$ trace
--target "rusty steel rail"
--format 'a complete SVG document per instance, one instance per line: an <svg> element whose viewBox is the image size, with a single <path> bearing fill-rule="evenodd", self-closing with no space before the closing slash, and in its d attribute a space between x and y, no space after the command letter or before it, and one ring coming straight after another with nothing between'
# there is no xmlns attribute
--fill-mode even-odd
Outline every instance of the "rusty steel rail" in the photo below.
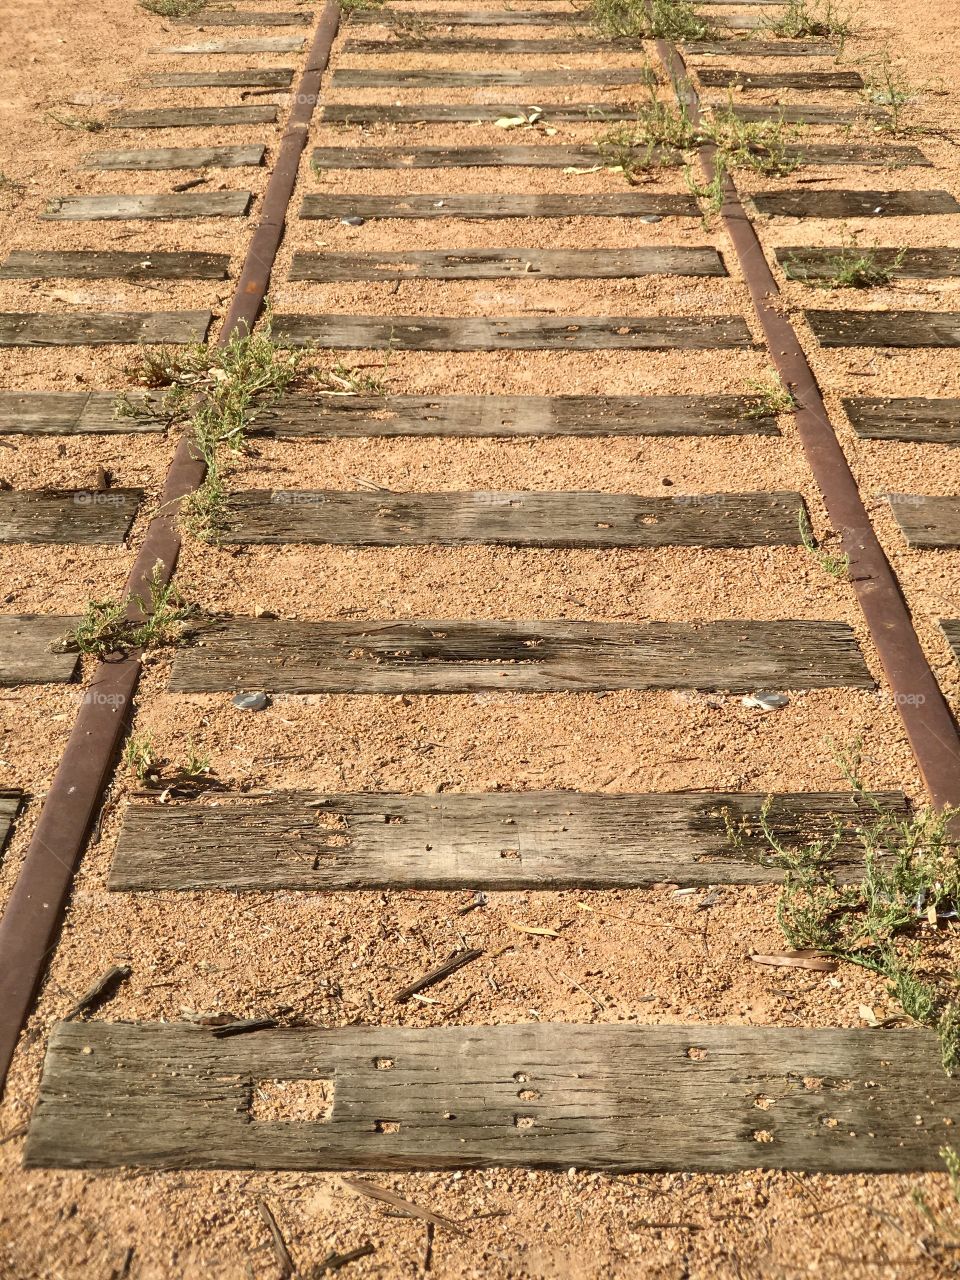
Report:
<svg viewBox="0 0 960 1280"><path fill-rule="evenodd" d="M743 205L732 176L726 172L720 217L734 248L767 344L770 358L796 402L795 421L798 436L834 529L841 535L843 549L849 558L850 578L930 799L937 808L960 806L960 732L921 645L898 580L882 548L839 439L829 417L820 387L793 324L779 309L780 291L756 230ZM701 103L682 54L673 43L659 37L653 43L679 100L696 124L701 120ZM717 178L716 148L710 144L699 149L698 161L708 184Z"/></svg>
<svg viewBox="0 0 960 1280"><path fill-rule="evenodd" d="M122 740L142 671L141 654L133 651L100 662L86 687L73 728L43 805L21 868L0 923L0 1091L1 1095L16 1045L56 939L72 881ZM251 331L267 292L321 83L340 24L339 0L327 0L314 34L264 196L262 211L216 345L225 345L235 334ZM124 588L124 599L149 601L153 575L165 585L171 581L182 545L175 516L179 501L202 484L206 469L187 434L183 435L168 468L157 513L150 522ZM130 616L141 612L132 605Z"/></svg>

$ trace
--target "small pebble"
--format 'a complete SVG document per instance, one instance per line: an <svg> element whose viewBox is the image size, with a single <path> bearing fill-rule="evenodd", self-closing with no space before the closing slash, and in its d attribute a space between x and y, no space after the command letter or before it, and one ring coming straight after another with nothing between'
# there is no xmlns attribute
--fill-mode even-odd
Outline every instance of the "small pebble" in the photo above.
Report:
<svg viewBox="0 0 960 1280"><path fill-rule="evenodd" d="M778 693L760 693L753 695L748 695L742 698L742 706L758 709L764 711L772 711L788 705L789 699L786 695Z"/></svg>
<svg viewBox="0 0 960 1280"><path fill-rule="evenodd" d="M658 223L664 219L661 215L651 214L646 215L641 215L638 220L643 223L652 224Z"/></svg>
<svg viewBox="0 0 960 1280"><path fill-rule="evenodd" d="M265 709L268 705L268 698L265 692L245 692L235 696L232 701L234 706L240 709L251 711L259 711Z"/></svg>
<svg viewBox="0 0 960 1280"><path fill-rule="evenodd" d="M354 227L358 227L364 225L366 219L356 216L349 216L341 219L341 224Z"/></svg>

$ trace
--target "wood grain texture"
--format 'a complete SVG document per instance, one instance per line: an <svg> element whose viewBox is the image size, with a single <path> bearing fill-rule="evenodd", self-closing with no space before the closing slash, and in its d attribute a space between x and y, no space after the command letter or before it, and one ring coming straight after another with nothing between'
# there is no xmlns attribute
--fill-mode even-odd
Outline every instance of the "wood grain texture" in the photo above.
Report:
<svg viewBox="0 0 960 1280"><path fill-rule="evenodd" d="M201 1025L136 1023L59 1022L52 1031L24 1158L29 1167L116 1167L286 1169L376 1169L534 1166L567 1169L718 1171L779 1168L827 1172L890 1172L940 1169L937 1137L960 1122L960 1085L943 1073L935 1034L918 1030L839 1030L706 1025L644 1026L533 1023L508 1026L277 1028L221 1039ZM332 1080L334 1103L326 1121L256 1120L251 1104L258 1081ZM483 981L481 963L462 971L468 988Z"/></svg>
<svg viewBox="0 0 960 1280"><path fill-rule="evenodd" d="M786 158L798 164L830 166L845 165L891 169L906 167L933 167L932 163L917 146L906 146L845 144L828 144L805 142L785 147Z"/></svg>
<svg viewBox="0 0 960 1280"><path fill-rule="evenodd" d="M169 19L172 26L188 26L200 29L220 27L254 27L303 26L311 23L314 15L311 11L304 10L292 11L281 11L265 10L261 11L217 10L206 8L195 16Z"/></svg>
<svg viewBox="0 0 960 1280"><path fill-rule="evenodd" d="M943 549L960 547L960 496L924 496L913 494L892 493L887 495L891 508L909 547Z"/></svg>
<svg viewBox="0 0 960 1280"><path fill-rule="evenodd" d="M36 313L0 313L0 346L61 346L127 344L136 343L184 345L204 340L212 318L210 311L182 311L146 313L77 312L66 314Z"/></svg>
<svg viewBox="0 0 960 1280"><path fill-rule="evenodd" d="M776 257L789 279L814 280L832 279L838 268L838 264L855 259L862 254L867 255L876 266L881 267L893 278L937 279L960 275L960 249L941 248L919 249L877 248L852 249L848 244L818 247L798 246L776 248Z"/></svg>
<svg viewBox="0 0 960 1280"><path fill-rule="evenodd" d="M412 11L381 6L376 8L355 10L351 15L351 25L366 25L387 26L397 23L405 26L413 16L420 23L428 25L486 27L517 26L549 26L562 27L572 23L589 30L589 16L572 11L494 8L488 9L445 9Z"/></svg>
<svg viewBox="0 0 960 1280"><path fill-rule="evenodd" d="M216 40L196 41L169 46L151 48L148 52L154 55L166 56L173 55L240 55L258 53L270 53L274 54L298 52L302 50L305 42L302 37L281 36L232 40Z"/></svg>
<svg viewBox="0 0 960 1280"><path fill-rule="evenodd" d="M343 47L345 54L407 56L413 52L441 55L456 53L486 53L498 55L541 55L609 52L612 47L609 41L579 37L536 39L488 37L467 37L426 34L421 37L405 32L402 39L347 38Z"/></svg>
<svg viewBox="0 0 960 1280"><path fill-rule="evenodd" d="M0 267L0 279L53 279L57 278L146 280L153 279L226 279L230 258L225 254L182 252L119 251L111 252L35 252L13 251Z"/></svg>
<svg viewBox="0 0 960 1280"><path fill-rule="evenodd" d="M481 317L379 316L319 315L279 313L273 317L273 333L279 344L295 347L313 345L328 349L371 350L378 349L452 351L524 350L593 350L604 349L661 350L753 349L755 345L745 321L737 316L696 316L593 317L589 316L512 317L496 320Z"/></svg>
<svg viewBox="0 0 960 1280"><path fill-rule="evenodd" d="M0 853L2 853L23 799L23 793L18 789L0 788Z"/></svg>
<svg viewBox="0 0 960 1280"><path fill-rule="evenodd" d="M941 620L940 625L943 632L953 652L955 658L960 662L960 620Z"/></svg>
<svg viewBox="0 0 960 1280"><path fill-rule="evenodd" d="M842 404L858 436L865 439L896 440L909 442L951 444L960 443L960 398L887 398L853 397L843 399Z"/></svg>
<svg viewBox="0 0 960 1280"><path fill-rule="evenodd" d="M221 217L243 217L247 213L252 197L250 192L242 191L197 192L163 195L113 195L64 197L55 197L40 216L46 220L80 220L101 221L105 220L186 219Z"/></svg>
<svg viewBox="0 0 960 1280"><path fill-rule="evenodd" d="M292 84L294 71L289 68L251 68L227 70L198 72L174 72L154 73L147 76L145 83L151 87L247 87L286 88Z"/></svg>
<svg viewBox="0 0 960 1280"><path fill-rule="evenodd" d="M315 169L378 169L382 170L434 168L518 167L562 168L567 167L590 167L601 162L601 157L595 145L577 146L555 145L509 145L500 147L447 148L443 147L341 147L313 148L310 161ZM654 151L653 159L658 165L680 164L680 153L659 148Z"/></svg>
<svg viewBox="0 0 960 1280"><path fill-rule="evenodd" d="M119 545L124 542L143 497L143 490L130 488L98 491L88 490L0 490L0 543Z"/></svg>
<svg viewBox="0 0 960 1280"><path fill-rule="evenodd" d="M758 193L750 197L761 215L772 216L831 218L935 215L960 213L960 205L949 192L942 190L826 190L818 191L799 188L774 192Z"/></svg>
<svg viewBox="0 0 960 1280"><path fill-rule="evenodd" d="M456 88L476 88L502 86L515 88L589 84L622 85L655 84L657 78L648 67L623 68L543 69L518 70L514 69L484 70L405 69L399 72L395 69L346 67L334 70L331 83L335 87L407 89L443 87Z"/></svg>
<svg viewBox="0 0 960 1280"><path fill-rule="evenodd" d="M730 57L827 57L836 58L841 51L838 45L819 41L738 39L718 41L709 40L684 42L683 46L686 53L692 55L718 55Z"/></svg>
<svg viewBox="0 0 960 1280"><path fill-rule="evenodd" d="M416 693L467 692L496 689L533 692L627 689L720 689L735 692L785 688L874 687L850 627L840 623L803 621L678 623L516 622L437 621L323 622L234 618L198 628L197 642L177 650L169 688L178 692L265 690L269 692Z"/></svg>
<svg viewBox="0 0 960 1280"><path fill-rule="evenodd" d="M79 661L79 654L53 652L51 648L76 624L77 618L34 614L22 615L0 614L0 687L45 683L64 683L72 680Z"/></svg>
<svg viewBox="0 0 960 1280"><path fill-rule="evenodd" d="M79 167L86 170L124 170L139 171L214 168L253 167L263 165L266 148L262 145L192 148L169 148L134 150L114 150L89 153Z"/></svg>
<svg viewBox="0 0 960 1280"><path fill-rule="evenodd" d="M279 436L315 435L320 437L393 436L525 437L542 436L779 435L775 418L756 415L757 402L749 397L726 396L556 397L524 396L438 396L334 397L296 394L257 410L255 430Z"/></svg>
<svg viewBox="0 0 960 1280"><path fill-rule="evenodd" d="M231 493L224 514L224 543L315 543L348 546L390 546L491 544L534 547L695 546L732 547L797 545L800 541L797 518L804 507L800 493L726 493L687 495L667 498L579 491L539 492L534 491L382 493L364 491L244 490ZM3 494L0 494L0 537L2 533Z"/></svg>
<svg viewBox="0 0 960 1280"><path fill-rule="evenodd" d="M565 791L424 795L377 793L341 794L291 791L238 803L220 795L212 804L130 805L126 811L107 886L114 891L248 890L345 891L387 889L519 891L524 889L633 888L668 882L684 885L779 883L783 874L760 831L759 814L768 802L767 822L786 848L832 835L838 822L846 832L830 863L844 882L862 876L863 849L854 832L855 822L871 821L864 801L837 793L760 794L714 793L591 794ZM906 800L899 792L876 797L886 812L906 813ZM743 832L744 850L732 848L727 826Z"/></svg>
<svg viewBox="0 0 960 1280"><path fill-rule="evenodd" d="M239 106L167 108L140 110L116 111L109 117L107 127L113 129L150 129L220 127L273 123L277 120L278 108L272 105L241 105Z"/></svg>
<svg viewBox="0 0 960 1280"><path fill-rule="evenodd" d="M627 217L654 214L662 216L699 217L700 213L694 197L683 194L662 194L639 191L627 191L614 194L585 193L581 195L473 194L402 195L391 196L313 193L305 196L300 211L301 219L316 219L358 216L366 219L385 218L468 218L491 219L511 217L564 218L581 217Z"/></svg>
<svg viewBox="0 0 960 1280"><path fill-rule="evenodd" d="M812 71L760 72L722 67L702 67L695 70L702 85L709 88L784 89L809 90L858 90L864 87L863 77L856 71L832 72Z"/></svg>
<svg viewBox="0 0 960 1280"><path fill-rule="evenodd" d="M729 111L740 120L751 122L779 119L788 124L828 125L835 124L852 125L858 122L888 120L888 113L881 110L862 107L842 108L819 104L744 104L710 103L714 110Z"/></svg>
<svg viewBox="0 0 960 1280"><path fill-rule="evenodd" d="M524 104L510 103L405 104L379 103L334 103L322 107L319 114L321 123L343 125L442 123L493 124L500 118L528 116L537 109L540 113L539 121L592 122L598 126L635 117L637 108L628 104L603 103L599 104L583 103Z"/></svg>
<svg viewBox="0 0 960 1280"><path fill-rule="evenodd" d="M960 345L960 312L876 311L860 311L806 310L804 315L819 342L826 347L847 347L851 346L905 348L931 347L952 348Z"/></svg>
<svg viewBox="0 0 960 1280"><path fill-rule="evenodd" d="M133 418L117 417L115 410L119 393L63 392L32 392L0 391L0 434L82 434L158 432L164 429L164 424L147 414ZM145 398L142 393L134 392L129 398L135 403Z"/></svg>
<svg viewBox="0 0 960 1280"><path fill-rule="evenodd" d="M584 279L608 279L635 278L650 275L703 276L725 276L727 272L719 255L714 248L692 248L664 246L629 250L550 250L538 249L430 251L347 253L295 252L288 279L320 281L355 280L529 278Z"/></svg>

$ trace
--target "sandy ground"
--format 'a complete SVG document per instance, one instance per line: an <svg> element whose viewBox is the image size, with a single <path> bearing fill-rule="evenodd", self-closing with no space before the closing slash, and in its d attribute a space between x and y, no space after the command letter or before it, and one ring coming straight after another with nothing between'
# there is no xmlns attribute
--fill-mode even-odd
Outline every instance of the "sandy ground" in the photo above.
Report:
<svg viewBox="0 0 960 1280"><path fill-rule="evenodd" d="M329 1254L371 1242L376 1252L346 1267L345 1276L658 1277L938 1276L953 1273L960 1223L945 1176L828 1178L786 1174L603 1176L583 1171L376 1175L375 1180L468 1226L467 1240L392 1215L327 1175L23 1171L21 1127L34 1103L48 1028L110 963L129 962L132 976L98 1017L141 1020L214 1012L281 1016L329 1026L557 1021L856 1027L897 1013L882 984L853 968L830 975L752 966L749 953L781 948L771 888L677 895L670 886L644 891L492 894L486 908L461 918L459 893L117 894L104 887L123 812L137 782L121 767L77 881L60 944L0 1107L0 1277L272 1280L280 1271L254 1197L270 1203L302 1276ZM138 695L134 730L171 772L193 751L207 756L213 777L230 789L466 790L503 788L819 790L843 786L837 751L861 741L867 785L923 792L852 591L799 550L548 552L495 549L212 548L188 541L177 580L184 595L217 612L273 611L284 617L817 618L849 621L879 684L875 691L792 692L786 709L767 717L723 696L656 694L277 698L261 716L243 715L224 697L167 694L168 655L152 658ZM151 47L202 39L309 33L310 28L190 30L144 13L125 0L108 0L96 10L10 8L2 170L24 189L0 189L0 249L199 249L230 253L230 281L144 286L107 282L0 283L2 310L226 308L253 220L78 225L37 220L52 195L167 191L190 173L88 173L75 167L90 149L266 142L267 168L212 170L205 188L262 192L281 127L90 133L50 122L49 110L102 120L111 108L240 103L242 90L143 89L150 71L300 64L300 55L151 56ZM367 314L743 314L759 336L732 250L721 231L691 218L635 225L626 219L371 221L359 228L293 218L273 279L275 310ZM780 437L735 439L258 441L228 472L235 488L585 489L656 494L795 488L804 494L818 535L832 536L788 415ZM782 281L877 528L901 578L932 664L957 707L960 679L936 623L956 610L957 552L907 552L882 494L893 491L958 493L957 453L945 448L856 441L838 404L842 395L960 395L960 367L952 353L821 351L801 320L805 306L954 308L956 280L838 294ZM395 393L657 394L748 391L770 368L760 350L734 353L396 353L314 353L307 366L374 365ZM286 279L294 251L541 247L616 248L643 245L716 245L731 275L716 279L301 284ZM810 168L790 179L744 179L745 192L810 183L810 189L938 186L960 196L960 165L949 120L960 102L960 77L952 59L960 18L921 11L915 0L864 1L842 65L860 65L890 41L912 78L930 85L916 112L939 131L916 139L936 169ZM79 687L0 691L2 780L31 796L0 864L0 903L9 894L75 710ZM133 546L155 501L174 442L162 435L0 440L0 478L17 487L89 484L97 466L147 491ZM305 156L292 209L309 193L622 192L619 176L542 170L312 171ZM121 586L129 549L3 547L5 610L71 613ZM489 125L334 127L315 122L307 146L590 144L602 126L589 122L503 132ZM132 351L6 350L0 359L2 387L95 391L129 385ZM845 223L761 220L764 244L960 245L960 216ZM324 89L324 102L517 101L513 90L404 89L404 68L496 66L495 55L341 54L342 35L332 65L396 68L396 90ZM464 941L486 954L435 991L438 1004L395 1005L392 992ZM502 57L500 67L640 65L642 56ZM535 89L538 102L631 101L628 91L590 85ZM877 142L867 125L805 131L810 140ZM830 68L830 59L764 59L761 70ZM569 36L569 28L517 28L475 30L474 35ZM658 193L686 191L682 171L663 170L648 185ZM805 102L811 94L741 93L744 101ZM557 939L517 934L514 923L556 928ZM857 95L831 92L816 100L849 107ZM387 28L355 25L348 34L384 38ZM250 101L289 103L283 91Z"/></svg>

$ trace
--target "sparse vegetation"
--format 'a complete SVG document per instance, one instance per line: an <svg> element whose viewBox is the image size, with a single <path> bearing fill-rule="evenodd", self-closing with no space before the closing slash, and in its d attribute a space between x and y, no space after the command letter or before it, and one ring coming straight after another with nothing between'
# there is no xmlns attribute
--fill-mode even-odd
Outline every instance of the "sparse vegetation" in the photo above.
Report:
<svg viewBox="0 0 960 1280"><path fill-rule="evenodd" d="M374 372L369 372L363 367L355 366L349 367L339 362L329 369L316 371L313 376L316 389L322 394L341 396L382 396L388 393L385 379ZM389 351L383 365L375 367L384 373L388 370L391 352Z"/></svg>
<svg viewBox="0 0 960 1280"><path fill-rule="evenodd" d="M747 412L745 416L752 419L775 417L781 414L791 412L797 407L797 403L790 391L784 386L779 376L773 375L768 381L753 380L748 385L755 398L755 403Z"/></svg>
<svg viewBox="0 0 960 1280"><path fill-rule="evenodd" d="M626 39L663 38L671 40L700 40L708 38L713 34L709 25L696 11L690 0L615 0L590 0L589 13L592 24L601 35L614 39Z"/></svg>
<svg viewBox="0 0 960 1280"><path fill-rule="evenodd" d="M26 185L11 178L4 171L0 170L0 200L6 201L23 195L26 191Z"/></svg>
<svg viewBox="0 0 960 1280"><path fill-rule="evenodd" d="M105 121L94 118L85 119L75 115L61 115L53 111L47 111L47 117L63 127L71 130L95 133L103 131L106 127Z"/></svg>
<svg viewBox="0 0 960 1280"><path fill-rule="evenodd" d="M712 217L721 211L726 195L726 186L728 171L723 154L718 151L713 158L712 174L709 180L704 182L699 181L692 165L685 166L684 179L689 190L704 206L703 220L706 226Z"/></svg>
<svg viewBox="0 0 960 1280"><path fill-rule="evenodd" d="M861 64L864 82L863 94L869 105L887 107L887 114L873 122L874 131L894 136L913 136L925 134L929 131L923 126L916 123L908 123L906 118L912 105L917 103L921 95L921 88L912 82L901 64L895 61L888 46Z"/></svg>
<svg viewBox="0 0 960 1280"><path fill-rule="evenodd" d="M192 16L206 8L206 0L138 0L139 6L149 12L164 17L172 18Z"/></svg>
<svg viewBox="0 0 960 1280"><path fill-rule="evenodd" d="M126 742L123 754L123 764L128 773L151 790L162 790L161 800L174 793L192 795L214 784L208 776L211 772L210 756L198 748L190 738L186 743L186 760L169 771L165 768L170 762L159 755L149 733L132 733Z"/></svg>
<svg viewBox="0 0 960 1280"><path fill-rule="evenodd" d="M226 491L223 479L223 455L242 452L257 411L285 392L298 375L302 354L281 348L272 340L269 319L259 333L236 336L223 346L211 347L201 344L174 350L163 348L143 351L133 374L141 386L167 389L155 411L169 420L184 420L192 433L194 443L207 468L204 483L184 500L179 511L182 523L191 533L205 540L215 540L223 519ZM142 414L142 408L121 397L116 408L121 416Z"/></svg>
<svg viewBox="0 0 960 1280"><path fill-rule="evenodd" d="M827 549L814 537L808 516L805 510L801 507L798 517L798 524L802 545L828 575L835 578L845 578L849 571L849 556L844 553L836 553Z"/></svg>
<svg viewBox="0 0 960 1280"><path fill-rule="evenodd" d="M379 8L384 2L384 0L340 0L340 7L343 12L348 15L357 10L364 9Z"/></svg>
<svg viewBox="0 0 960 1280"><path fill-rule="evenodd" d="M423 41L435 27L417 16L415 12L403 13L398 12L392 23L392 37L400 45L414 45Z"/></svg>
<svg viewBox="0 0 960 1280"><path fill-rule="evenodd" d="M731 101L727 106L714 109L702 129L704 139L716 146L728 169L748 169L766 176L785 176L799 166L800 160L788 154L788 146L800 136L801 126L787 124L781 113L774 117L755 121L742 120L735 112Z"/></svg>
<svg viewBox="0 0 960 1280"><path fill-rule="evenodd" d="M844 250L828 262L829 275L822 281L823 287L831 289L848 288L864 289L886 285L891 281L892 274L901 264L906 253L902 249L888 265L883 264L874 250L851 247Z"/></svg>
<svg viewBox="0 0 960 1280"><path fill-rule="evenodd" d="M846 824L838 818L831 832L796 847L788 847L770 825L768 804L756 824L727 820L729 842L747 857L753 847L748 837L761 836L767 850L764 864L781 866L785 874L777 906L777 921L789 945L799 949L812 949L876 973L886 980L888 992L910 1019L938 1032L944 1069L951 1076L960 1069L960 988L955 974L942 972L935 957L919 945L922 930L936 930L940 918L954 915L960 903L960 861L950 828L959 811L926 809L908 815L886 811L865 790L858 776L858 757L841 761L865 815ZM863 853L863 876L857 884L839 884L831 865L839 846L852 837Z"/></svg>
<svg viewBox="0 0 960 1280"><path fill-rule="evenodd" d="M150 734L131 734L125 745L123 755L123 762L125 769L139 781L144 782L153 770L157 763L157 759Z"/></svg>
<svg viewBox="0 0 960 1280"><path fill-rule="evenodd" d="M833 0L786 0L786 4L775 14L765 20L765 25L777 38L800 39L812 37L833 37L842 43L851 35L853 14L847 9L842 7Z"/></svg>
<svg viewBox="0 0 960 1280"><path fill-rule="evenodd" d="M182 638L189 620L197 617L198 609L181 601L173 584L164 583L161 574L162 566L157 562L149 584L149 600L135 594L125 600L90 601L77 626L64 637L57 647L60 651L77 652L102 657L135 649L146 650L175 644Z"/></svg>

